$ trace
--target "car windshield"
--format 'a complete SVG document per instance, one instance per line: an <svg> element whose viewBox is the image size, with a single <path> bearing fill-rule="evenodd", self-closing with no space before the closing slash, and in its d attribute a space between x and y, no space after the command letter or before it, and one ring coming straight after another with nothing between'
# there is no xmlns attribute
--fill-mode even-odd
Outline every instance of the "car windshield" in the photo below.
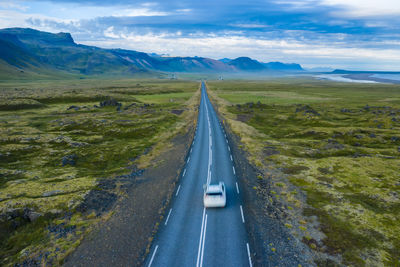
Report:
<svg viewBox="0 0 400 267"><path fill-rule="evenodd" d="M208 192L207 195L210 196L222 196L222 193L220 192Z"/></svg>

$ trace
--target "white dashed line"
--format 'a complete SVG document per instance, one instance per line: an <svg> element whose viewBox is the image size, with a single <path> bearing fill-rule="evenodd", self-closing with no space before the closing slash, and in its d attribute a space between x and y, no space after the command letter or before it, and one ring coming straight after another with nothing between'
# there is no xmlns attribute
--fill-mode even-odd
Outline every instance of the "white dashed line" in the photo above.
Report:
<svg viewBox="0 0 400 267"><path fill-rule="evenodd" d="M236 183L237 194L239 194L239 188L237 182Z"/></svg>
<svg viewBox="0 0 400 267"><path fill-rule="evenodd" d="M176 193L176 196L178 196L180 189L181 185L179 185Z"/></svg>
<svg viewBox="0 0 400 267"><path fill-rule="evenodd" d="M190 160L190 155L187 161L187 164Z"/></svg>
<svg viewBox="0 0 400 267"><path fill-rule="evenodd" d="M182 176L185 176L186 172L186 170L185 168Z"/></svg>
<svg viewBox="0 0 400 267"><path fill-rule="evenodd" d="M233 173L236 174L235 171L234 165L233 167L232 165L233 171Z"/></svg>
<svg viewBox="0 0 400 267"><path fill-rule="evenodd" d="M192 153L193 148L191 148L190 153Z"/></svg>
<svg viewBox="0 0 400 267"><path fill-rule="evenodd" d="M242 218L242 222L245 223L245 221L243 212L242 205L240 205L241 216Z"/></svg>
<svg viewBox="0 0 400 267"><path fill-rule="evenodd" d="M151 266L153 261L158 248L158 245L156 245L155 249L152 256L148 266L149 267Z"/></svg>
<svg viewBox="0 0 400 267"><path fill-rule="evenodd" d="M246 243L248 256L249 262L249 266L252 267L252 262L250 254L250 250L249 245L250 244Z"/></svg>
<svg viewBox="0 0 400 267"><path fill-rule="evenodd" d="M171 208L168 214L167 218L165 222L165 225L167 225L169 219L172 211L172 208Z"/></svg>
<svg viewBox="0 0 400 267"><path fill-rule="evenodd" d="M230 155L230 158L232 162L233 160L232 155Z"/></svg>
<svg viewBox="0 0 400 267"><path fill-rule="evenodd" d="M230 147L228 145L228 149L230 152Z"/></svg>

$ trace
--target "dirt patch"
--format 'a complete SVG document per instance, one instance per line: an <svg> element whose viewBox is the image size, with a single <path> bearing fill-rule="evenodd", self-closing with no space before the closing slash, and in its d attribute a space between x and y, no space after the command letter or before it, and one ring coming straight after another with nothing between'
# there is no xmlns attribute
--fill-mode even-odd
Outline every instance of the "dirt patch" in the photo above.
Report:
<svg viewBox="0 0 400 267"><path fill-rule="evenodd" d="M161 154L154 160L156 166L144 171L142 175L136 177L132 186L127 188L126 192L126 196L117 202L112 217L107 221L98 226L65 261L65 266L141 266L147 254L158 225L162 219L165 208L168 204L185 161L185 156L193 139L194 129L191 129L188 133L175 137L172 141L172 148Z"/></svg>

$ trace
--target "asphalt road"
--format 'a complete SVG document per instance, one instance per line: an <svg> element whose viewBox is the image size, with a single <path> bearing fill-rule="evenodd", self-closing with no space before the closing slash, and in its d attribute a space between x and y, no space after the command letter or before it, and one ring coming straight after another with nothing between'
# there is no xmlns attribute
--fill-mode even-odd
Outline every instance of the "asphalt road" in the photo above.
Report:
<svg viewBox="0 0 400 267"><path fill-rule="evenodd" d="M144 266L236 266L252 266L249 246L245 229L246 218L244 216L241 204L241 197L229 144L224 131L208 98L205 86L202 82L202 93L196 134L180 180L173 197L170 208L166 212L164 219L154 240ZM210 209L205 209L203 205L203 185L209 181L215 183L221 181L225 182L227 193L227 204L226 208Z"/></svg>

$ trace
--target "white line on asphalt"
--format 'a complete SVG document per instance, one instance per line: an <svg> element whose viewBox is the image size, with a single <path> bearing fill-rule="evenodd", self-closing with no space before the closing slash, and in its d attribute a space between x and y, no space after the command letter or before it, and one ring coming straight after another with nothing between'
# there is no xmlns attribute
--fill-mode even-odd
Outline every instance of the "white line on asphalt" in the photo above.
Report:
<svg viewBox="0 0 400 267"><path fill-rule="evenodd" d="M243 212L242 205L240 205L240 209L242 218L242 222L245 223L244 215Z"/></svg>
<svg viewBox="0 0 400 267"><path fill-rule="evenodd" d="M232 162L233 160L232 155L230 155L230 158Z"/></svg>
<svg viewBox="0 0 400 267"><path fill-rule="evenodd" d="M208 215L206 214L205 224L203 236L202 245L202 250L201 254L200 267L202 267L203 263L204 247L206 234L207 222Z"/></svg>
<svg viewBox="0 0 400 267"><path fill-rule="evenodd" d="M183 175L184 177L186 173L186 169L184 169Z"/></svg>
<svg viewBox="0 0 400 267"><path fill-rule="evenodd" d="M203 235L204 224L205 214L205 208L203 208L203 213L201 229L199 244L197 260L196 267L200 266L199 265L200 258L201 252L202 243Z"/></svg>
<svg viewBox="0 0 400 267"><path fill-rule="evenodd" d="M234 175L235 174L235 170L234 166L232 166L233 170Z"/></svg>
<svg viewBox="0 0 400 267"><path fill-rule="evenodd" d="M187 164L190 160L190 155L187 161Z"/></svg>
<svg viewBox="0 0 400 267"><path fill-rule="evenodd" d="M153 261L158 248L158 245L156 245L155 249L152 256L148 266L149 267L151 266Z"/></svg>
<svg viewBox="0 0 400 267"><path fill-rule="evenodd" d="M226 134L225 133L225 138L227 138Z"/></svg>
<svg viewBox="0 0 400 267"><path fill-rule="evenodd" d="M171 208L168 214L167 218L165 222L165 225L167 225L170 215L172 211L172 208Z"/></svg>
<svg viewBox="0 0 400 267"><path fill-rule="evenodd" d="M249 245L250 244L246 243L248 256L249 262L249 266L252 267L252 262L250 254L250 250Z"/></svg>
<svg viewBox="0 0 400 267"><path fill-rule="evenodd" d="M178 196L180 189L181 185L179 185L176 193L176 196Z"/></svg>
<svg viewBox="0 0 400 267"><path fill-rule="evenodd" d="M238 195L239 193L239 188L237 182L236 183L236 187Z"/></svg>
<svg viewBox="0 0 400 267"><path fill-rule="evenodd" d="M190 153L192 153L192 149L194 148L191 148Z"/></svg>
<svg viewBox="0 0 400 267"><path fill-rule="evenodd" d="M230 152L230 147L228 145L228 149Z"/></svg>
<svg viewBox="0 0 400 267"><path fill-rule="evenodd" d="M228 140L226 138L226 142L228 145Z"/></svg>

